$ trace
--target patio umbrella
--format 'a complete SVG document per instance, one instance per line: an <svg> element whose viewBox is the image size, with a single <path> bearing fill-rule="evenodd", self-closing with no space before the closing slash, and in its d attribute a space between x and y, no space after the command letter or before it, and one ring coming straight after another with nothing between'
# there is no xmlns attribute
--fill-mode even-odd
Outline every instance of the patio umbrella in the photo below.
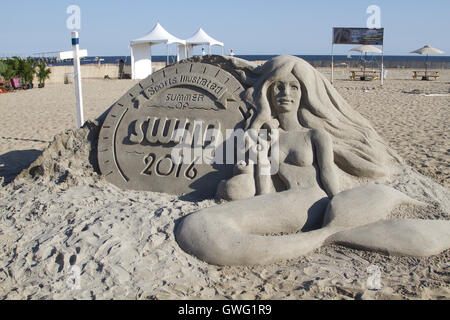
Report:
<svg viewBox="0 0 450 320"><path fill-rule="evenodd" d="M366 63L367 52L379 53L383 53L381 52L383 51L378 48L371 45L360 45L360 46L350 49L350 51L355 51L360 52L365 54L364 65L363 73L364 71L365 73Z"/></svg>
<svg viewBox="0 0 450 320"><path fill-rule="evenodd" d="M425 54L426 54L425 69L425 78L427 74L428 59L428 55L431 54L443 54L444 52L444 51L434 48L429 45L425 45L425 46L419 49L413 51L410 53Z"/></svg>

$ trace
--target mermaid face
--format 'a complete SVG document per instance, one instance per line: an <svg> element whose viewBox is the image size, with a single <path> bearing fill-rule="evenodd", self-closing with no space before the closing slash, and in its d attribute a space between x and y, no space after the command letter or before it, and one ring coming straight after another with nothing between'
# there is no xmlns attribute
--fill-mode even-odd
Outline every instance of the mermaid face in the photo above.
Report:
<svg viewBox="0 0 450 320"><path fill-rule="evenodd" d="M276 112L279 113L296 112L299 106L301 97L301 87L299 82L295 76L291 73L290 73L281 77L274 82L272 86L271 95L272 104Z"/></svg>

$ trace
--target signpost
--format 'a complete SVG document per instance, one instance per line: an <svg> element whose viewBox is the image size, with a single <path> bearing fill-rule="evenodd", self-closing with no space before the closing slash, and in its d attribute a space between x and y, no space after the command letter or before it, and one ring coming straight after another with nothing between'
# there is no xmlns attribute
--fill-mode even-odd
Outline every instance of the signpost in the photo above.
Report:
<svg viewBox="0 0 450 320"><path fill-rule="evenodd" d="M333 44L353 44L376 45L383 45L384 28L351 28L333 27Z"/></svg>
<svg viewBox="0 0 450 320"><path fill-rule="evenodd" d="M331 83L333 83L334 77L334 64L333 49L335 44L351 44L374 45L382 45L382 53L381 72L380 77L382 86L384 83L384 65L383 67L384 49L383 43L384 37L384 28L361 28L339 27L334 27L332 37L332 46L331 57L332 61L331 78Z"/></svg>
<svg viewBox="0 0 450 320"><path fill-rule="evenodd" d="M64 51L58 52L58 59L63 60L69 59L73 59L73 51L71 50L69 51ZM81 58L85 57L89 54L88 53L86 49L81 49L77 52L79 52L78 57Z"/></svg>
<svg viewBox="0 0 450 320"><path fill-rule="evenodd" d="M76 94L77 116L77 121L78 129L82 127L84 123L83 107L82 90L81 80L80 63L79 40L77 31L72 31L72 41L73 57L74 73L74 77Z"/></svg>

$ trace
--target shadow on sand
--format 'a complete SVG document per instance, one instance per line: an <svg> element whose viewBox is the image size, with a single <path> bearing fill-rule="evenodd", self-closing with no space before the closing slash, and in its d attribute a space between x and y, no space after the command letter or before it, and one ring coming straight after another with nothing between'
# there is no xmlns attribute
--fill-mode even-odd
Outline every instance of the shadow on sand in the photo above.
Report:
<svg viewBox="0 0 450 320"><path fill-rule="evenodd" d="M30 164L34 161L42 154L42 150L30 149L28 150L23 150L11 151L4 154L0 155L0 179L3 178L4 179L3 184L5 185L9 183L14 180L17 175L24 169L29 167Z"/></svg>

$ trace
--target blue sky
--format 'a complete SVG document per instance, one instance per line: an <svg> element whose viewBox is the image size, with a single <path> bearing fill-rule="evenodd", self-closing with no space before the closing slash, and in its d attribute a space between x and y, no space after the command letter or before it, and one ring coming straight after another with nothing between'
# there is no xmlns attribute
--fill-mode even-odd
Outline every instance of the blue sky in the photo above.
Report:
<svg viewBox="0 0 450 320"><path fill-rule="evenodd" d="M313 1L287 0L270 1L232 0L223 1L213 0L172 0L148 1L60 0L29 0L13 1L1 0L0 20L3 27L0 33L0 56L4 53L19 53L30 54L38 52L67 50L71 49L70 40L70 32L66 27L66 21L69 16L65 11L70 4L77 4L81 9L80 47L88 49L89 55L129 55L128 45L131 39L138 38L149 32L158 20L167 31L182 39L191 36L200 27L216 39L225 43L226 53L231 48L238 54L330 54L332 27L365 27L368 16L365 9L370 5L378 5L381 10L381 26L385 28L385 55L403 55L428 43L450 55L450 1L446 0L368 0L345 0L337 1L317 0ZM335 54L347 54L352 45L336 45ZM165 54L165 45L153 46L153 54Z"/></svg>

